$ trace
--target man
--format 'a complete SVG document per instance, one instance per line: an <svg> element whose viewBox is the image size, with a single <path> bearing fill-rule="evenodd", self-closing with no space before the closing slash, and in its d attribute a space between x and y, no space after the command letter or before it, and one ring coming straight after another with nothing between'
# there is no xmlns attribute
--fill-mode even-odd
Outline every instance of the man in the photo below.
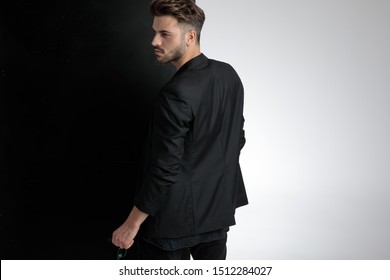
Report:
<svg viewBox="0 0 390 280"><path fill-rule="evenodd" d="M190 255L195 259L226 259L226 249L227 233L229 227L235 224L235 209L248 203L239 163L240 151L245 142L243 126L243 87L239 77L230 65L209 59L200 51L200 36L205 17L204 12L192 0L153 0L150 7L151 12L154 17L153 26L155 33L152 43L158 63L163 64L171 63L178 69L174 76L162 89L159 95L152 120L149 169L135 201L135 205L124 223L113 234L112 243L120 248L131 248L140 229L139 253L141 259L190 259Z"/></svg>

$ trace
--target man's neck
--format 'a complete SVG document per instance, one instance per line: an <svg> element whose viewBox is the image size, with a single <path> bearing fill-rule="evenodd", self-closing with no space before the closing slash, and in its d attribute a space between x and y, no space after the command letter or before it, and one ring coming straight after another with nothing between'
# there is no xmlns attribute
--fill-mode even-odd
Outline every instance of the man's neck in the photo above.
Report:
<svg viewBox="0 0 390 280"><path fill-rule="evenodd" d="M179 61L173 62L173 63L176 68L176 70L178 70L185 64L189 61L198 56L201 54L200 46L196 46L193 50L190 51L190 50L185 53Z"/></svg>

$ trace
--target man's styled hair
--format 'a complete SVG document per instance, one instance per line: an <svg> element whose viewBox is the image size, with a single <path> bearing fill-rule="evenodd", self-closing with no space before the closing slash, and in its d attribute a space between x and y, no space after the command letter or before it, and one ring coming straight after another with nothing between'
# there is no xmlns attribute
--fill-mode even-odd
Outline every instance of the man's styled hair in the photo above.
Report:
<svg viewBox="0 0 390 280"><path fill-rule="evenodd" d="M201 32L205 19L205 15L203 11L200 7L196 5L196 0L152 0L150 7L151 14L154 16L171 16L175 18L179 23L183 23L191 26L195 29L197 36L197 42L200 43L200 36Z"/></svg>

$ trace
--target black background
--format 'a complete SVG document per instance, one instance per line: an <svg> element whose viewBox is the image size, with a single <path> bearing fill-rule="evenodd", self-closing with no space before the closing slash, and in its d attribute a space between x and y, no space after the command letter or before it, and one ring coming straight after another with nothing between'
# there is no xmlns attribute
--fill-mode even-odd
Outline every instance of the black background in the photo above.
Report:
<svg viewBox="0 0 390 280"><path fill-rule="evenodd" d="M157 66L150 42L153 36L152 19L148 11L149 1L145 0L131 1L127 0L103 1L94 0L64 1L16 1L0 3L0 80L1 140L0 144L1 190L1 259L115 259L116 248L106 240L118 226L124 221L132 207L133 193L143 159L142 154L147 132L147 124L153 100L159 89L173 74L173 66Z"/></svg>

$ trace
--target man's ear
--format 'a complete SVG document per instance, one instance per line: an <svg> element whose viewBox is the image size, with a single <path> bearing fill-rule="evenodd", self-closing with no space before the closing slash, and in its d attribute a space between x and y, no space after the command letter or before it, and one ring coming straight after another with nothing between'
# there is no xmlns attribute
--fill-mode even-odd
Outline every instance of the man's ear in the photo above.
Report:
<svg viewBox="0 0 390 280"><path fill-rule="evenodd" d="M196 31L192 29L190 29L187 34L187 38L186 42L187 46L189 46L196 43L197 37Z"/></svg>

